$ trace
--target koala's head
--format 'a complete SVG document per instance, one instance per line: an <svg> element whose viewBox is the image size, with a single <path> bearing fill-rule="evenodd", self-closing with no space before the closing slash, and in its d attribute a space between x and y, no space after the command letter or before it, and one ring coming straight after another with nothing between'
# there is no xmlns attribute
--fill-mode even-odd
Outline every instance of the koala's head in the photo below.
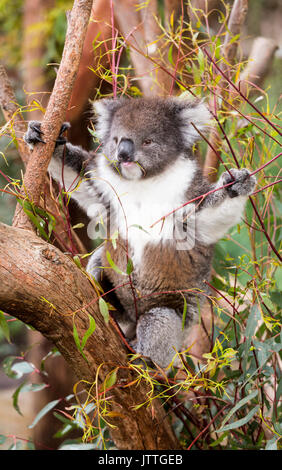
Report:
<svg viewBox="0 0 282 470"><path fill-rule="evenodd" d="M103 146L103 153L111 163L111 167L126 179L135 179L146 178L159 174L179 158L193 158L191 150L192 146L200 137L196 129L203 132L210 120L210 114L202 102L176 98L145 98L131 99L121 98L119 99L105 99L95 102L94 106L97 116L96 132Z"/></svg>

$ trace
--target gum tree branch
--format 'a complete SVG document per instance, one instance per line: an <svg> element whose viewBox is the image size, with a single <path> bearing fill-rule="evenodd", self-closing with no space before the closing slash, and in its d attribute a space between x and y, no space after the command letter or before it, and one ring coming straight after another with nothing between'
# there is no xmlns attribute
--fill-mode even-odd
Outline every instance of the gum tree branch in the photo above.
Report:
<svg viewBox="0 0 282 470"><path fill-rule="evenodd" d="M93 0L75 0L70 14L68 20L68 26L63 55L56 79L53 91L50 98L42 124L42 129L46 144L40 143L32 153L27 165L23 183L24 190L30 200L37 204L39 203L44 184L47 169L53 153L56 139L59 134L60 129L65 117L79 65L86 33L89 21ZM22 209L18 207L14 219L14 225L20 228L26 228L30 229L30 223L26 215Z"/></svg>
<svg viewBox="0 0 282 470"><path fill-rule="evenodd" d="M107 325L98 308L98 298L90 282L84 273L78 269L74 262L55 247L38 238L35 234L14 227L10 227L0 223L0 309L12 315L39 331L56 346L68 363L78 379L87 390L91 388L91 396L102 400L100 406L104 405L107 398L107 409L112 412L104 417L111 426L111 435L118 449L179 449L179 445L170 426L169 419L158 400L154 400L150 406L143 406L136 411L135 407L147 401L150 388L144 380L135 382L137 375L128 365L127 353L123 343L115 328L112 319ZM89 326L89 314L95 319L96 327L83 349L86 361L74 342L73 328L75 324L80 342ZM105 387L105 381L115 369L118 378L108 392ZM97 378L97 385L93 385Z"/></svg>

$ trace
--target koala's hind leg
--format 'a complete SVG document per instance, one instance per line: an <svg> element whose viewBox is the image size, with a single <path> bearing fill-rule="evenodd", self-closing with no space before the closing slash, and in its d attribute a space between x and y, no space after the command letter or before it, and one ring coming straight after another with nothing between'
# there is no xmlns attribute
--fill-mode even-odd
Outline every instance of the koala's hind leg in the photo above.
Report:
<svg viewBox="0 0 282 470"><path fill-rule="evenodd" d="M173 309L164 307L158 307L152 309L141 316L138 320L136 334L137 334L136 351L146 357L148 357L154 362L164 368L170 364L177 351L181 349L184 338L184 333L182 329L182 319Z"/></svg>

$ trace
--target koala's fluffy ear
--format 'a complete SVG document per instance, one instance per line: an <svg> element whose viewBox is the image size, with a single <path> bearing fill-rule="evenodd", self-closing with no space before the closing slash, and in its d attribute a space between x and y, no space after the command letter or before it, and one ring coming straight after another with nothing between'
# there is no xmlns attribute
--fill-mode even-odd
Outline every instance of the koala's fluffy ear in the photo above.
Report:
<svg viewBox="0 0 282 470"><path fill-rule="evenodd" d="M110 129L111 123L115 112L126 102L126 98L111 99L103 98L105 99L98 100L93 102L93 106L97 120L96 122L95 129L98 137L101 141L105 140Z"/></svg>
<svg viewBox="0 0 282 470"><path fill-rule="evenodd" d="M193 100L185 98L177 97L179 98L174 98L174 102L177 106L178 111L180 118L180 122L181 130L185 144L190 148L197 140L202 139L197 129L204 134L210 130L212 126L212 117L208 109L202 100ZM194 125L193 127L192 122Z"/></svg>

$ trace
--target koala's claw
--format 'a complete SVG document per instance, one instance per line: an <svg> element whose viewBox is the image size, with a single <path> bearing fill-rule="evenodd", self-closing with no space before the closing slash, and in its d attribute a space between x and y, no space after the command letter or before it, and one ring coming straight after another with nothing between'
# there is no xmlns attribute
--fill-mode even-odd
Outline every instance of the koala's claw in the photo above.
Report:
<svg viewBox="0 0 282 470"><path fill-rule="evenodd" d="M38 121L30 121L28 124L28 129L24 136L24 140L28 145L32 150L34 146L37 142L46 143L42 138L41 123Z"/></svg>
<svg viewBox="0 0 282 470"><path fill-rule="evenodd" d="M28 129L24 136L24 140L28 145L32 150L38 142L45 144L46 144L42 137L43 133L41 129L41 122L39 121L30 121L28 124ZM67 140L64 136L63 138L63 133L70 128L70 123L66 122L61 127L58 139L56 141L56 146L66 144Z"/></svg>
<svg viewBox="0 0 282 470"><path fill-rule="evenodd" d="M230 169L231 176L227 171L222 176L224 185L232 182L233 184L226 188L226 190L230 198L233 198L239 196L245 196L250 195L253 191L256 184L256 179L254 176L250 176L250 172L246 169Z"/></svg>
<svg viewBox="0 0 282 470"><path fill-rule="evenodd" d="M69 122L64 122L60 130L59 136L56 140L56 147L60 145L64 145L67 141L67 139L63 136L64 132L66 132L71 126Z"/></svg>

